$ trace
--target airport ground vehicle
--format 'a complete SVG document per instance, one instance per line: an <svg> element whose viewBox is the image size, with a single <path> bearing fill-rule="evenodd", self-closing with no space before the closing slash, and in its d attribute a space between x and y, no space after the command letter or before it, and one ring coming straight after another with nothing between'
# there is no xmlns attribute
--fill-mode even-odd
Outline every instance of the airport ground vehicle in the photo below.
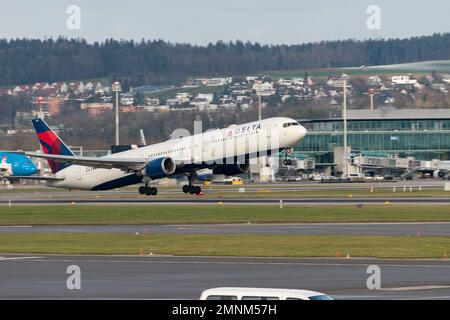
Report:
<svg viewBox="0 0 450 320"><path fill-rule="evenodd" d="M231 185L238 185L243 184L243 179L238 177L227 177L223 180L224 184Z"/></svg>
<svg viewBox="0 0 450 320"><path fill-rule="evenodd" d="M333 300L331 297L323 293L308 290L288 289L253 288L225 287L214 288L203 291L200 297L200 300Z"/></svg>
<svg viewBox="0 0 450 320"><path fill-rule="evenodd" d="M290 176L286 178L286 181L289 182L298 182L302 181L301 177Z"/></svg>
<svg viewBox="0 0 450 320"><path fill-rule="evenodd" d="M348 177L351 181L364 181L365 177L362 174L358 173L350 173L349 172Z"/></svg>

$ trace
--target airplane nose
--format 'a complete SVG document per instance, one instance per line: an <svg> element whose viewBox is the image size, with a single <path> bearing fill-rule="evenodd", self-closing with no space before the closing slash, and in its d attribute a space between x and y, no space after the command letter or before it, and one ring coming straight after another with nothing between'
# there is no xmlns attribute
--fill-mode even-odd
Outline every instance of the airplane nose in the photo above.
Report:
<svg viewBox="0 0 450 320"><path fill-rule="evenodd" d="M299 125L301 126L298 126L298 138L300 139L304 138L307 134L308 133L307 129L303 126Z"/></svg>
<svg viewBox="0 0 450 320"><path fill-rule="evenodd" d="M288 134L290 139L289 139L291 144L295 144L297 143L304 138L307 134L307 129L304 127L300 125L296 125L298 126L291 126L289 132L285 133Z"/></svg>

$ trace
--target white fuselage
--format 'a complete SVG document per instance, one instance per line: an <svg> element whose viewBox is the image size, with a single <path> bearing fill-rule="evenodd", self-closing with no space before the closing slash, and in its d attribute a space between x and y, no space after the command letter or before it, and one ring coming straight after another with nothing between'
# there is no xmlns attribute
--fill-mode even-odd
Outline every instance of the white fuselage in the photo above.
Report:
<svg viewBox="0 0 450 320"><path fill-rule="evenodd" d="M107 156L111 158L144 158L149 160L168 157L174 160L177 165L177 175L184 167L197 170L208 167L213 168L221 165L239 163L264 155L264 152L277 151L294 146L300 140L308 133L305 128L292 119L279 117L267 119L240 125L233 126L223 129L218 129L182 138L169 140L164 142ZM106 190L115 188L119 185L131 185L141 182L142 178L135 172L126 172L119 169L102 169L76 165L72 165L58 172L55 176L65 180L54 182L48 182L48 186L71 189L90 190ZM286 126L290 123L296 123L296 125Z"/></svg>

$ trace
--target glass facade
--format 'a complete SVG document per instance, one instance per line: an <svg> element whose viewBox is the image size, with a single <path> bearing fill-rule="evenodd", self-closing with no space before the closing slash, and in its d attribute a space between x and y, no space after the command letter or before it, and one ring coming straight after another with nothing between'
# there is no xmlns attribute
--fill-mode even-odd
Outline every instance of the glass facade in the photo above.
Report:
<svg viewBox="0 0 450 320"><path fill-rule="evenodd" d="M443 130L450 130L450 119L376 119L378 120L370 119L365 120L348 120L348 131L409 131L432 130L442 131ZM336 120L319 120L303 122L302 124L309 130L316 132L329 132L336 131L338 132L343 131L343 121Z"/></svg>
<svg viewBox="0 0 450 320"><path fill-rule="evenodd" d="M450 119L379 119L349 120L348 122L348 143L352 150L359 151L364 154L405 157L411 156L419 160L430 160L435 159L450 160ZM325 120L299 121L309 130L308 134L294 149L300 156L315 158L317 163L328 164L334 163L333 154L333 147L343 146L343 121L338 119L328 119Z"/></svg>

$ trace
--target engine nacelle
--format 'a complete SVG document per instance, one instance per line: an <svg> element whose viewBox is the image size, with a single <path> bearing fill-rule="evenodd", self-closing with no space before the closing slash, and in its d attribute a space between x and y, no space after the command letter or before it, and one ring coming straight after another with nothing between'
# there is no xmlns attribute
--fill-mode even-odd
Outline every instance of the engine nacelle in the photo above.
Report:
<svg viewBox="0 0 450 320"><path fill-rule="evenodd" d="M154 180L164 178L173 174L176 170L176 165L172 158L165 157L149 161L146 165L144 169L142 169L142 175L150 178Z"/></svg>
<svg viewBox="0 0 450 320"><path fill-rule="evenodd" d="M225 165L217 167L218 168L213 169L213 174L217 175L222 174L226 176L230 176L237 175L245 173L247 173L249 169L249 164L228 164L230 165Z"/></svg>
<svg viewBox="0 0 450 320"><path fill-rule="evenodd" d="M433 172L433 176L436 178L441 178L441 179L445 177L447 174L447 172L442 170L437 170Z"/></svg>

